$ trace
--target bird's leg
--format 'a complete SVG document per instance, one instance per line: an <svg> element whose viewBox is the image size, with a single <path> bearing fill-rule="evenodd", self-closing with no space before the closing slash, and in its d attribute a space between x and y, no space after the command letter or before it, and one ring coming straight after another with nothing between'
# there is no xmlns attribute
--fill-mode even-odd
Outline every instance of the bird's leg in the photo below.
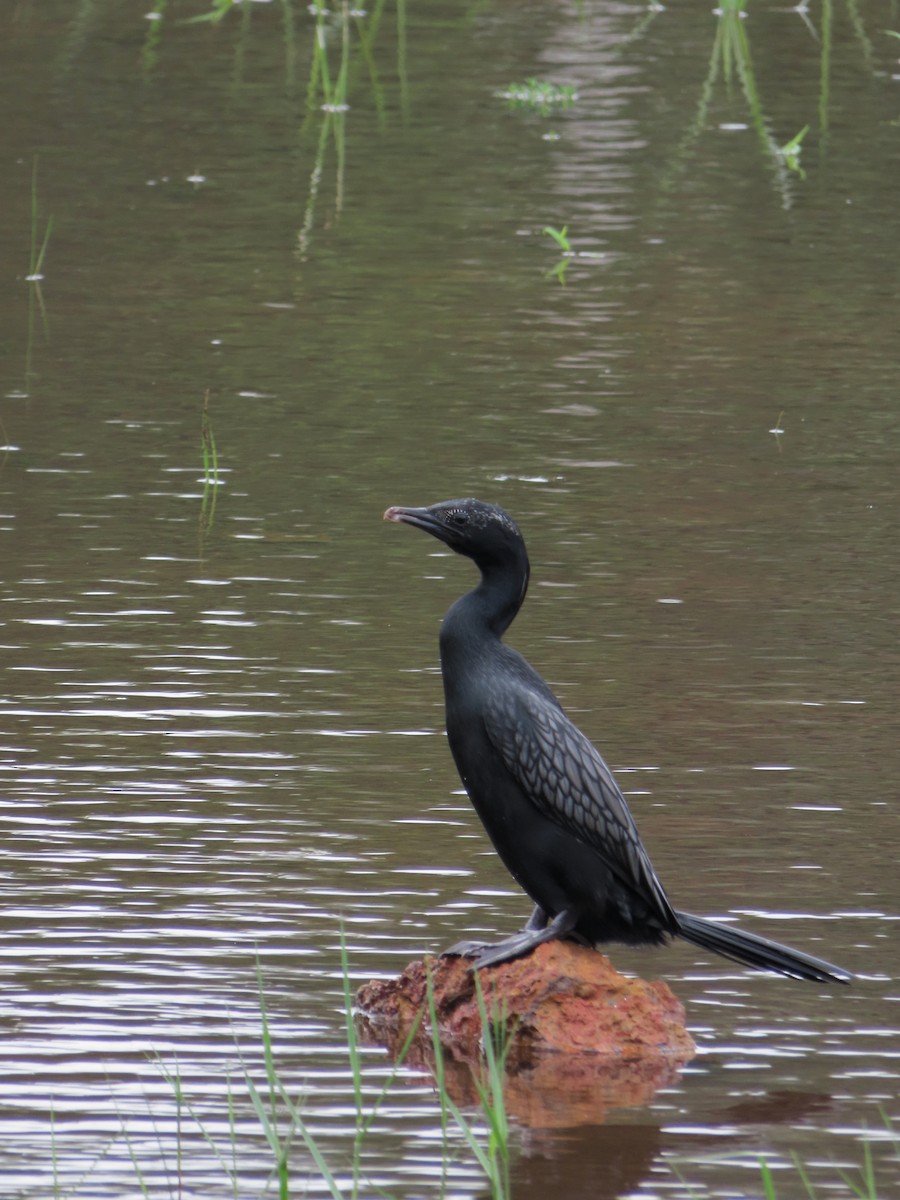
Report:
<svg viewBox="0 0 900 1200"><path fill-rule="evenodd" d="M537 903L523 931L536 931L546 928L549 919L545 911Z"/></svg>
<svg viewBox="0 0 900 1200"><path fill-rule="evenodd" d="M545 942L566 937L573 931L579 914L570 910L563 910L548 922L547 914L538 905L525 928L495 944L468 942L459 943L447 951L445 955L458 955L474 958L473 967L477 969L498 964L519 957Z"/></svg>
<svg viewBox="0 0 900 1200"><path fill-rule="evenodd" d="M571 932L577 921L578 914L570 910L562 910L548 924L545 914L543 927L532 928L528 927L506 939L494 947L486 948L485 952L477 955L473 965L477 970L504 962L527 953L545 942L562 938Z"/></svg>
<svg viewBox="0 0 900 1200"><path fill-rule="evenodd" d="M530 933L542 930L547 926L548 916L539 905L536 905L523 930L519 931L498 943L491 943L466 940L460 941L441 953L441 957L459 956L464 957L477 957L488 951L495 951L506 945L521 938L525 933Z"/></svg>

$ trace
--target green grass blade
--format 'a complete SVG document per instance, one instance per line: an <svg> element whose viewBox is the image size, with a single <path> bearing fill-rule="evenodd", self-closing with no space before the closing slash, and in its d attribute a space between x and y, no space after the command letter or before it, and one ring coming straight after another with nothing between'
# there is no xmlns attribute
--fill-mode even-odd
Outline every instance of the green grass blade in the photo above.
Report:
<svg viewBox="0 0 900 1200"><path fill-rule="evenodd" d="M763 1185L765 1200L777 1200L777 1195L774 1180L771 1169L767 1160L761 1157L759 1160L760 1173Z"/></svg>
<svg viewBox="0 0 900 1200"><path fill-rule="evenodd" d="M48 219L44 236L32 274L40 275L42 272L50 238L53 228L54 220L51 215Z"/></svg>
<svg viewBox="0 0 900 1200"><path fill-rule="evenodd" d="M349 7L347 0L343 0L341 15L341 58L338 76L335 88L335 102L341 108L346 107L347 99L347 84L350 56L350 32Z"/></svg>
<svg viewBox="0 0 900 1200"><path fill-rule="evenodd" d="M552 238L561 250L567 253L571 252L571 245L567 235L567 225L564 225L561 230L549 225L542 228L542 232Z"/></svg>
<svg viewBox="0 0 900 1200"><path fill-rule="evenodd" d="M492 1013L489 1017L479 975L475 974L476 994L482 1028L482 1037L486 1066L486 1079L477 1083L481 1105L488 1123L492 1186L495 1198L509 1195L509 1125L504 1096L505 1066L511 1044L505 1013L499 1012L492 1003Z"/></svg>
<svg viewBox="0 0 900 1200"><path fill-rule="evenodd" d="M344 1196L319 1146L311 1132L307 1128L299 1108L290 1100L282 1089L283 1099L290 1118L290 1123L289 1141L295 1131L299 1133L316 1165L334 1200L344 1200Z"/></svg>
<svg viewBox="0 0 900 1200"><path fill-rule="evenodd" d="M223 20L236 4L238 0L214 0L212 9L208 12L189 18L183 20L182 24L217 23Z"/></svg>
<svg viewBox="0 0 900 1200"><path fill-rule="evenodd" d="M353 1000L350 983L350 974L344 922L340 922L340 941L342 984L345 1014L345 1031L354 1097L355 1127L352 1166L352 1196L357 1197L359 1182L359 1168L361 1149L366 1130L363 1098L361 1056L358 1043L353 1012Z"/></svg>
<svg viewBox="0 0 900 1200"><path fill-rule="evenodd" d="M340 944L343 994L344 1000L346 1037L349 1055L358 1129L363 1107L361 1065L360 1055L353 1013L353 999L350 984L349 963L344 925L341 921L340 932Z"/></svg>
<svg viewBox="0 0 900 1200"><path fill-rule="evenodd" d="M31 237L28 279L37 282L41 274L53 226L53 217L48 218L42 243L38 250L38 157L34 155L33 162L31 188Z"/></svg>
<svg viewBox="0 0 900 1200"><path fill-rule="evenodd" d="M229 1126L232 1151L232 1161L230 1166L215 1140L206 1128L200 1116L184 1093L180 1077L168 1069L160 1058L156 1055L156 1064L164 1080L174 1092L176 1099L176 1105L187 1113L195 1123L202 1137L231 1181L234 1189L237 1185L237 1171L233 1101L229 1077L228 1086Z"/></svg>
<svg viewBox="0 0 900 1200"><path fill-rule="evenodd" d="M442 1127L446 1117L444 1112L449 1112L485 1175L491 1180L493 1176L490 1158L469 1122L447 1092L443 1060L443 1051L440 1040L435 998L431 971L427 969L426 986L433 1045L435 1053L435 1075L442 1111Z"/></svg>
<svg viewBox="0 0 900 1200"><path fill-rule="evenodd" d="M411 1046L422 1024L423 1014L421 1010L416 1016L400 1049L397 1053L391 1070L380 1092L372 1104L369 1113L364 1122L363 1132L367 1133L377 1115L405 1060Z"/></svg>
<svg viewBox="0 0 900 1200"><path fill-rule="evenodd" d="M794 1164L806 1191L808 1200L817 1200L815 1192L811 1181L804 1165L796 1153L792 1157Z"/></svg>
<svg viewBox="0 0 900 1200"><path fill-rule="evenodd" d="M280 1147L278 1135L270 1114L255 1084L249 1075L245 1075L245 1083L253 1105L267 1141L276 1158L280 1156Z"/></svg>
<svg viewBox="0 0 900 1200"><path fill-rule="evenodd" d="M230 1070L226 1074L227 1102L229 1138L232 1154L230 1175L232 1182L234 1200L239 1200L238 1185L236 1120L235 1105Z"/></svg>
<svg viewBox="0 0 900 1200"><path fill-rule="evenodd" d="M862 1182L858 1184L846 1171L840 1170L839 1174L846 1185L860 1200L879 1200L875 1177L871 1142L866 1138L863 1142L863 1164L858 1169Z"/></svg>
<svg viewBox="0 0 900 1200"><path fill-rule="evenodd" d="M442 1160L446 1163L449 1141L448 1100L444 1067L443 1050L440 1040L432 973L430 964L426 958L426 991L430 1028L435 1065L435 1078L440 1106L442 1137Z"/></svg>

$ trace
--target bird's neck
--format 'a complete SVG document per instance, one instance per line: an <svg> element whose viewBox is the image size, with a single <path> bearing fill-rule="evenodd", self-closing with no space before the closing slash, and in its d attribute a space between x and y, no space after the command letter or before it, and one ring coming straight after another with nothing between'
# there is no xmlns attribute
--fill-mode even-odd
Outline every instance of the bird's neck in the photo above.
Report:
<svg viewBox="0 0 900 1200"><path fill-rule="evenodd" d="M514 619L524 601L529 577L529 563L525 558L513 564L505 564L501 567L482 568L481 579L477 587L457 600L446 615L442 629L442 642L462 643L472 648L499 641Z"/></svg>

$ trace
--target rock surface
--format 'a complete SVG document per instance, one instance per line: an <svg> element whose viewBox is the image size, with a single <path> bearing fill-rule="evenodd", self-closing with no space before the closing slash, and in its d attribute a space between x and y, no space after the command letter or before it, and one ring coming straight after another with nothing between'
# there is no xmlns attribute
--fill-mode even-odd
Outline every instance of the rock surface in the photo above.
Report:
<svg viewBox="0 0 900 1200"><path fill-rule="evenodd" d="M524 957L478 973L487 1014L505 1014L506 1030L511 1039L507 1061L508 1109L531 1126L572 1125L601 1120L607 1107L646 1103L657 1089L674 1081L680 1067L695 1054L695 1045L684 1025L684 1009L666 984L624 977L598 952L570 942L553 941ZM467 959L428 958L411 963L397 979L369 982L359 990L357 1000L369 1038L397 1051L421 1011L422 1025L407 1060L411 1065L430 1066L433 1052L428 1024L427 978L431 972L441 1044L455 1065L477 1069L481 1054L481 1020L474 973ZM446 1074L456 1103L473 1103L476 1092L468 1069Z"/></svg>
<svg viewBox="0 0 900 1200"><path fill-rule="evenodd" d="M618 1058L693 1055L695 1046L684 1025L684 1009L665 982L626 978L618 972L604 955L571 942L554 941L540 946L527 956L479 972L487 1014L503 1013L514 1041L514 1060L531 1059L542 1052L589 1053ZM398 980L374 981L360 988L357 999L362 1012L371 1022L382 1021L406 1031L421 1009L427 1014L427 974L432 974L436 1012L442 1041L461 1042L481 1040L481 1020L473 970L468 960L454 957L419 960L408 965Z"/></svg>

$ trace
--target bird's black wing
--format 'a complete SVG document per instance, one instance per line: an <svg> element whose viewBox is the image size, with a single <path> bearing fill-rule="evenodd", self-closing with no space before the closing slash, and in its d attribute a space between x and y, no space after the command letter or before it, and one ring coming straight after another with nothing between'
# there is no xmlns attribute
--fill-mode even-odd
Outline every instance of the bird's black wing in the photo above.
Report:
<svg viewBox="0 0 900 1200"><path fill-rule="evenodd" d="M623 885L654 903L666 926L673 927L678 921L646 852L629 808L607 764L586 736L571 722L553 697L526 688L495 689L483 713L487 735L522 790L541 812L569 833L593 847Z"/></svg>

